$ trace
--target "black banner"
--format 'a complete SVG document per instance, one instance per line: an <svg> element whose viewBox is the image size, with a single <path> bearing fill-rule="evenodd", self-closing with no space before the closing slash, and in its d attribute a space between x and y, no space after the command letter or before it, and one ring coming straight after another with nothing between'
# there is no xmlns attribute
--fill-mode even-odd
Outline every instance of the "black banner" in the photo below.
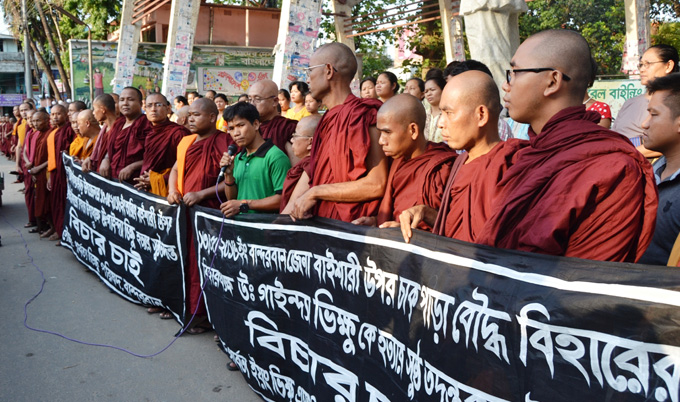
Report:
<svg viewBox="0 0 680 402"><path fill-rule="evenodd" d="M209 316L227 351L255 392L266 400L287 401L550 401L678 401L680 380L680 271L673 269L562 258L487 248L419 232L411 245L404 243L398 230L369 229L327 220L293 223L286 217L253 214L223 221L219 211L197 208L190 212L196 233L195 242Z"/></svg>
<svg viewBox="0 0 680 402"><path fill-rule="evenodd" d="M149 306L163 307L171 311L182 325L185 315L184 261L186 254L186 215L183 207L172 206L163 198L137 191L133 186L107 180L97 174L84 174L80 166L67 156L63 156L68 182L62 245L70 249L79 261L99 276L107 286L129 301Z"/></svg>

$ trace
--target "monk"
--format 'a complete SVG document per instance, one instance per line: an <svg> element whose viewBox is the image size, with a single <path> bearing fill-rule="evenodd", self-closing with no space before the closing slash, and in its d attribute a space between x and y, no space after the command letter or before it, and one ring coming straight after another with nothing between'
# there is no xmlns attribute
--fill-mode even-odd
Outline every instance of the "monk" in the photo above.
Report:
<svg viewBox="0 0 680 402"><path fill-rule="evenodd" d="M81 101L74 101L68 105L68 116L70 121L74 121L71 119L73 114L81 111L86 109L87 107L85 103Z"/></svg>
<svg viewBox="0 0 680 402"><path fill-rule="evenodd" d="M106 154L108 147L109 135L116 122L120 120L122 125L126 118L117 113L118 108L114 96L107 94L103 94L95 98L93 103L93 107L92 111L95 118L101 125L101 129L98 136L91 155L83 160L82 166L83 172L87 173L91 171L99 172L99 166Z"/></svg>
<svg viewBox="0 0 680 402"><path fill-rule="evenodd" d="M517 161L505 174L499 185L502 189L494 205L489 219L478 237L476 242L496 247L606 261L637 261L650 243L653 234L658 203L654 175L650 164L625 137L597 125L600 117L597 113L587 112L582 103L591 75L589 46L581 34L566 30L547 30L533 35L520 45L512 59L507 82L503 84L505 104L512 120L530 125L530 146L520 151Z"/></svg>
<svg viewBox="0 0 680 402"><path fill-rule="evenodd" d="M82 139L78 148L70 148L70 155L74 156L78 162L87 159L92 153L100 132L100 126L92 111L88 109L86 109L76 114L77 120L78 133Z"/></svg>
<svg viewBox="0 0 680 402"><path fill-rule="evenodd" d="M425 204L434 209L439 208L447 178L457 154L444 144L427 141L424 132L426 117L426 112L420 100L409 94L400 94L389 99L379 109L377 117L377 128L380 133L379 143L385 155L393 159L386 186L385 194L381 202L377 216L369 216L356 219L352 223L370 226L397 227L400 214L405 210L416 205ZM432 227L423 225L423 228L428 230Z"/></svg>
<svg viewBox="0 0 680 402"><path fill-rule="evenodd" d="M34 210L37 227L28 231L31 233L40 233L42 235L48 232L48 236L54 233L52 226L50 211L50 194L47 188L47 166L48 162L47 139L50 133L50 116L44 112L35 112L32 117L35 130L38 132L34 154L33 165L27 172L32 175L35 186L35 195Z"/></svg>
<svg viewBox="0 0 680 402"><path fill-rule="evenodd" d="M190 106L184 106L177 110L177 111L175 115L176 117L176 123L188 129L189 107Z"/></svg>
<svg viewBox="0 0 680 402"><path fill-rule="evenodd" d="M432 232L439 235L474 243L491 213L491 206L495 199L497 185L509 167L515 162L517 151L528 145L527 141L512 139L501 141L499 131L498 122L501 106L498 88L490 75L480 71L475 70L452 75L443 90L440 102L442 113L438 123L444 140L450 148L464 151L457 159L447 181L440 209L427 205L418 205L403 212L399 217L404 238L408 244L413 234L413 229L423 222L432 227Z"/></svg>
<svg viewBox="0 0 680 402"><path fill-rule="evenodd" d="M28 223L23 226L26 228L31 228L37 226L34 210L35 189L32 177L28 172L32 167L33 156L36 140L38 133L34 128L32 119L33 115L36 111L32 109L26 112L26 118L28 127L26 133L22 154L24 170L24 193L28 214Z"/></svg>
<svg viewBox="0 0 680 402"><path fill-rule="evenodd" d="M17 132L19 128L23 123L23 119L20 110L20 104L14 107L13 111L16 121L13 126L13 127L9 141L8 148L9 146L9 156L10 160L15 160L16 154L16 145L18 136Z"/></svg>
<svg viewBox="0 0 680 402"><path fill-rule="evenodd" d="M28 129L27 118L27 112L30 110L34 110L33 104L29 102L23 102L19 108L22 117L21 124L17 125L15 147L14 151L16 164L15 169L19 174L16 182L20 182L23 181L24 162L22 156L24 143L27 129Z"/></svg>
<svg viewBox="0 0 680 402"><path fill-rule="evenodd" d="M285 178L280 207L280 214L290 214L293 209L295 201L299 195L305 192L309 189L309 176L311 176L310 165L310 154L313 135L321 119L319 115L305 116L298 122L295 133L290 140L294 154L300 161L290 169ZM307 173L302 181L303 173Z"/></svg>
<svg viewBox="0 0 680 402"><path fill-rule="evenodd" d="M109 134L107 154L100 167L100 172L103 176L116 179L134 184L133 179L139 176L143 162L144 146L146 137L152 132L152 127L142 110L143 97L140 91L133 87L125 87L119 97L119 106L121 115L125 117L125 121L116 121Z"/></svg>
<svg viewBox="0 0 680 402"><path fill-rule="evenodd" d="M167 185L167 179L173 166L176 161L177 147L182 138L191 133L186 128L169 120L167 116L170 109L170 105L165 96L158 93L153 93L148 95L145 101L146 116L152 126L152 130L145 140L143 162L141 170L142 175L135 179L135 187L140 190L147 190L152 193L166 198L168 194Z"/></svg>
<svg viewBox="0 0 680 402"><path fill-rule="evenodd" d="M271 139L274 144L288 155L291 161L291 165L295 165L298 161L293 152L290 140L295 130L298 121L285 118L280 115L278 111L278 87L272 80L262 80L257 82L248 89L248 101L256 107L260 116L261 121L260 130L263 139Z"/></svg>
<svg viewBox="0 0 680 402"><path fill-rule="evenodd" d="M310 58L309 84L312 97L320 100L328 108L314 135L311 153L312 187L296 200L292 219L304 219L315 215L349 222L363 216L376 215L380 199L384 194L388 171L388 162L379 144L379 133L375 126L377 111L381 104L379 100L357 98L351 93L350 84L357 70L356 58L350 48L341 43L330 43L320 47Z"/></svg>
<svg viewBox="0 0 680 402"><path fill-rule="evenodd" d="M75 134L68 120L68 110L63 105L56 105L51 108L51 119L53 130L48 137L47 143L48 151L48 176L47 186L50 191L51 213L53 225L55 232L48 239L53 241L60 240L63 230L64 213L65 207L67 185L66 180L66 173L63 164L61 152L65 151L68 152L69 147L75 136Z"/></svg>
<svg viewBox="0 0 680 402"><path fill-rule="evenodd" d="M230 136L223 132L216 129L216 124L218 112L216 105L211 100L201 98L195 100L190 107L189 128L192 135L184 136L177 148L177 161L170 172L168 188L169 193L167 199L169 203L176 204L183 203L189 207L197 204L203 206L218 209L220 204L215 192L224 193L224 183L220 183L216 189L217 178L220 172L219 163L223 154L233 142ZM186 289L188 313L192 314L196 311L197 318L186 331L192 334L196 334L204 332L210 328L206 324L206 314L205 305L199 302L201 291L197 259L193 239L193 230L188 213L187 220L188 262L186 272Z"/></svg>

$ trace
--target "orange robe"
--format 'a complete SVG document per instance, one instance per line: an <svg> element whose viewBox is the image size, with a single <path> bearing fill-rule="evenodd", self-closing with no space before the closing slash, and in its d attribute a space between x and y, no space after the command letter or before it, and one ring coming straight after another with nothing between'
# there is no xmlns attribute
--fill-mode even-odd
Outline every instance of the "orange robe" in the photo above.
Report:
<svg viewBox="0 0 680 402"><path fill-rule="evenodd" d="M586 112L583 105L564 109L551 118L538 136L530 131L530 146L521 150L516 163L507 171L499 184L502 190L493 207L492 214L477 240L481 243L501 248L521 250L547 254L610 261L637 261L650 243L654 230L658 200L652 166L624 136L596 125L601 116L594 112Z"/></svg>
<svg viewBox="0 0 680 402"><path fill-rule="evenodd" d="M378 226L387 221L399 221L399 216L404 210L417 205L427 205L435 209L439 208L452 164L458 155L445 144L441 143L428 142L427 148L423 154L405 161L401 158L394 160L390 169L385 194L380 205L377 217ZM423 222L422 229L428 230L432 229Z"/></svg>
<svg viewBox="0 0 680 402"><path fill-rule="evenodd" d="M376 124L377 111L383 103L375 99L361 99L350 94L343 103L326 112L316 128L311 151L311 185L318 185L354 181L366 175L367 171L366 162L369 155L371 143L369 127ZM371 201L354 203L339 203L327 201L317 201L315 215L349 222L363 216L376 216L380 199Z"/></svg>

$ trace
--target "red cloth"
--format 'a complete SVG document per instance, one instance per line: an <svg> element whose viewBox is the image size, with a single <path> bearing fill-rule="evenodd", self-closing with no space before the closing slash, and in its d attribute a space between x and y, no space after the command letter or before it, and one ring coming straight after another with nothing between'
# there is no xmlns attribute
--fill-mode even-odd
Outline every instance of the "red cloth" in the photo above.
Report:
<svg viewBox="0 0 680 402"><path fill-rule="evenodd" d="M109 133L108 150L108 154L111 167L111 178L116 179L119 175L120 171L132 163L143 160L144 152L144 148L146 137L152 133L152 126L145 115L141 115L125 128L124 127L126 120L117 120L113 127ZM133 178L139 177L141 170L136 170L130 177L128 182L133 183Z"/></svg>
<svg viewBox="0 0 680 402"><path fill-rule="evenodd" d="M111 131L105 123L101 129L99 134L93 151L90 157L91 165L91 170L97 173L100 164L102 160L106 155L108 151L110 135ZM125 121L125 116L119 116L115 121L113 126L122 121L123 125Z"/></svg>
<svg viewBox="0 0 680 402"><path fill-rule="evenodd" d="M612 115L611 110L609 105L603 102L596 101L586 110L590 111L594 111L600 114L601 119L612 119Z"/></svg>
<svg viewBox="0 0 680 402"><path fill-rule="evenodd" d="M32 177L28 172L28 169L25 164L23 168L24 178L24 193L28 214L28 222L36 222L34 204L35 200L34 199L35 195ZM29 128L26 133L25 146L25 151L30 162L32 161L33 153L38 135L32 128Z"/></svg>
<svg viewBox="0 0 680 402"><path fill-rule="evenodd" d="M299 161L298 163L289 170L284 181L281 201L280 206L280 212L286 207L299 180L303 173L306 172L311 178L310 161L310 157L308 156Z"/></svg>
<svg viewBox="0 0 680 402"><path fill-rule="evenodd" d="M654 230L658 200L652 167L625 137L597 125L600 117L597 113L585 111L583 106L565 108L550 119L538 136L530 131L530 146L519 151L518 161L507 172L499 184L502 189L488 221L478 238L479 243L504 248L598 260L617 261L637 261L650 243Z"/></svg>
<svg viewBox="0 0 680 402"><path fill-rule="evenodd" d="M497 195L497 185L507 170L516 160L518 150L529 145L529 141L511 139L506 142L500 142L486 154L478 157L468 163L464 164L468 157L467 153L461 154L449 177L435 223L432 231L436 234L469 242L474 242L484 226L491 212L492 205Z"/></svg>
<svg viewBox="0 0 680 402"><path fill-rule="evenodd" d="M290 140L295 131L298 121L285 118L277 114L274 118L266 122L261 123L259 130L263 139L271 139L273 143L285 153L286 151L286 145Z"/></svg>
<svg viewBox="0 0 680 402"><path fill-rule="evenodd" d="M311 152L312 185L316 185L354 181L366 175L367 171L366 162L369 154L371 143L369 127L375 125L377 112L383 103L376 99L361 99L350 94L342 104L334 107L324 114L315 131ZM376 215L380 199L371 201L355 203L339 203L324 201L317 201L315 215L349 222L363 216L372 216Z"/></svg>
<svg viewBox="0 0 680 402"><path fill-rule="evenodd" d="M426 151L417 157L405 161L401 158L394 160L390 169L385 194L380 205L377 217L378 226L387 221L398 221L401 213L408 208L418 205L427 205L434 208L439 209L447 179L457 154L445 144L441 143L428 142ZM429 226L423 222L421 229L430 230Z"/></svg>
<svg viewBox="0 0 680 402"><path fill-rule="evenodd" d="M49 192L46 187L47 179L46 173L48 169L45 167L41 172L35 175L36 179L35 186L35 195L34 212L36 217L42 219L46 219L50 218L50 207ZM37 166L47 162L48 155L47 146L47 138L52 130L51 128L41 133L40 131L37 139L34 157L34 166Z"/></svg>
<svg viewBox="0 0 680 402"><path fill-rule="evenodd" d="M144 161L140 172L153 171L159 173L169 168L172 168L176 161L177 157L177 146L183 137L190 134L190 131L183 126L172 122L168 120L157 125L152 125L152 130L145 140L144 153L143 157Z"/></svg>
<svg viewBox="0 0 680 402"><path fill-rule="evenodd" d="M50 173L51 193L50 197L52 218L55 229L60 236L62 235L65 210L65 206L67 187L66 175L62 160L62 152L65 151L67 155L69 147L76 135L70 124L66 124L57 131L54 138L55 142L56 168Z"/></svg>
<svg viewBox="0 0 680 402"><path fill-rule="evenodd" d="M221 131L217 132L206 139L193 143L187 150L185 162L184 183L184 194L203 190L209 187L214 187L220 171L219 162L224 152L227 152L228 147L233 141L231 136ZM191 315L198 306L197 316L205 316L206 312L204 303L198 303L201 292L200 280L197 260L193 238L193 228L189 213L187 215L188 264L186 264L186 282L188 311ZM214 197L199 204L203 206L213 208L219 208L219 201Z"/></svg>

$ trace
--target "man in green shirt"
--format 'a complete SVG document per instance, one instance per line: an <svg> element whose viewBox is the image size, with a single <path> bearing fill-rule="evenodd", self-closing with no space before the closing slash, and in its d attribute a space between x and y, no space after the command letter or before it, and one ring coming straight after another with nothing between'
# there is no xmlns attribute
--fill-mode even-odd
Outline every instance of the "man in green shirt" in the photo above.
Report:
<svg viewBox="0 0 680 402"><path fill-rule="evenodd" d="M262 212L278 212L284 182L287 172L291 166L287 155L269 140L264 140L259 131L260 124L258 111L253 105L246 103L237 103L224 110L224 117L230 134L242 151L232 157L224 153L219 166L226 166L225 175L225 193L228 200L219 207L226 217L232 217L239 213Z"/></svg>

